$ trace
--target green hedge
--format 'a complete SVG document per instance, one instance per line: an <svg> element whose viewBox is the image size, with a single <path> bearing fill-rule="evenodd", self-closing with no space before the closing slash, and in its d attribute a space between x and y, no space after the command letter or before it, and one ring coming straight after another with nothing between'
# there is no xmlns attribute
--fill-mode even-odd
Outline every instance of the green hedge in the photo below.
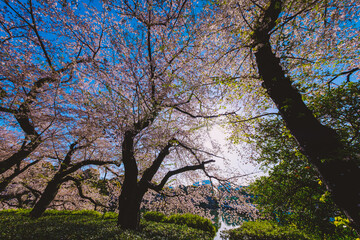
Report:
<svg viewBox="0 0 360 240"><path fill-rule="evenodd" d="M252 221L250 222L246 222L241 225L241 227L234 229L226 231L225 235L231 240L245 239L250 240L261 240L265 239L270 240L305 240L314 239L311 237L297 229L290 226L280 226L274 222L266 221Z"/></svg>
<svg viewBox="0 0 360 240"><path fill-rule="evenodd" d="M199 216L197 215L187 213L185 214L177 214L171 215L164 220L169 223L173 223L183 225L194 228L209 232L210 232L214 237L216 233L216 229L210 220Z"/></svg>
<svg viewBox="0 0 360 240"><path fill-rule="evenodd" d="M143 216L144 219L148 221L163 222L166 217L166 215L160 212L150 211L149 212L145 212Z"/></svg>
<svg viewBox="0 0 360 240"><path fill-rule="evenodd" d="M209 232L203 231L198 229L192 228L185 225L179 225L168 223L162 223L150 221L143 221L141 225L142 231L145 236L149 239L154 240L211 240L215 237Z"/></svg>
<svg viewBox="0 0 360 240"><path fill-rule="evenodd" d="M117 214L113 213L107 213L105 214L93 211L59 211L51 210L45 212L44 216L38 219L30 219L29 214L30 210L7 210L5 211L0 211L0 240L28 240L32 239L37 240L100 240L107 239L150 240L186 240L190 239L199 240L210 240L214 237L208 232L188 227L184 225L179 225L167 223L161 223L142 220L141 225L142 231L137 232L131 231L125 231L116 226Z"/></svg>
<svg viewBox="0 0 360 240"><path fill-rule="evenodd" d="M185 225L189 227L197 229L208 232L212 235L210 236L215 236L216 232L216 228L215 227L210 220L193 214L188 213L184 214L174 214L167 217L163 213L157 212L146 212L143 216L145 220L151 221L167 223L173 223L179 225Z"/></svg>

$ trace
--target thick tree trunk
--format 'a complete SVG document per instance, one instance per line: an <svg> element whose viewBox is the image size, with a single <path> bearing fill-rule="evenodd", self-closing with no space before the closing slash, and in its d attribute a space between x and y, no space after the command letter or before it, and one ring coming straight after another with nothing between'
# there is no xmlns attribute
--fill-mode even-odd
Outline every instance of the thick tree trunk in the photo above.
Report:
<svg viewBox="0 0 360 240"><path fill-rule="evenodd" d="M359 161L349 158L350 154L346 152L338 134L332 129L321 124L314 116L304 103L300 94L297 89L292 86L291 81L285 74L280 64L280 60L273 53L270 45L268 32L275 26L275 22L281 9L281 0L272 0L270 5L266 10L262 19L255 30L253 34L255 54L258 70L260 75L263 80L263 86L266 88L267 92L276 105L289 130L298 142L304 155L306 155L311 163L315 166L334 201L343 211L349 219L355 230L360 234L360 170Z"/></svg>
<svg viewBox="0 0 360 240"><path fill-rule="evenodd" d="M140 191L140 189L137 178L138 178L138 170L135 157L134 156L134 138L137 132L131 131L126 131L122 145L122 161L124 164L125 172L125 176L121 192L119 199L119 207L118 226L124 229L138 230L140 222L140 207L141 201L143 196L146 191Z"/></svg>
<svg viewBox="0 0 360 240"><path fill-rule="evenodd" d="M136 185L125 184L125 181L123 187L121 194L119 198L119 205L118 226L124 229L139 230L140 224L140 210L141 202L145 192L140 190L136 183Z"/></svg>
<svg viewBox="0 0 360 240"><path fill-rule="evenodd" d="M54 178L49 182L41 196L39 200L35 205L33 209L30 213L30 217L33 218L39 218L44 213L47 208L55 198L62 183L61 179Z"/></svg>

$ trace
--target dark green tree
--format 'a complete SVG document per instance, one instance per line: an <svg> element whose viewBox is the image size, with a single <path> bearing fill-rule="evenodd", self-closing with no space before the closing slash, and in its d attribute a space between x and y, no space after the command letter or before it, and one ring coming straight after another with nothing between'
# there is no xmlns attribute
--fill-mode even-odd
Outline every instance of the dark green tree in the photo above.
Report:
<svg viewBox="0 0 360 240"><path fill-rule="evenodd" d="M287 127L298 143L301 151L307 158L317 171L327 189L330 193L335 203L339 206L349 219L352 225L360 236L360 188L356 187L354 188L348 187L360 182L359 156L353 154L346 150L346 145L341 137L341 135L334 130L333 126L329 127L322 123L314 114L304 100L300 91L293 84L291 73L287 73L284 67L272 46L270 39L273 32L283 28L278 25L281 15L285 14L286 8L291 9L294 2L278 0L272 0L267 2L262 8L252 27L253 31L251 35L251 46L254 51L255 61L259 75L262 80L262 85L266 90L268 95L275 104L279 112ZM316 10L311 2L303 1L295 2L304 5L298 12L288 18L283 25L302 14L313 9ZM318 2L323 3L324 15L326 16L328 10L327 1L315 1L314 3ZM315 21L319 21L319 17L312 20L306 23L310 24ZM326 32L327 19L325 17L324 23ZM286 45L286 39L281 41ZM295 46L289 46L290 49Z"/></svg>
<svg viewBox="0 0 360 240"><path fill-rule="evenodd" d="M257 195L256 200L264 214L282 224L294 224L298 227L322 237L331 237L337 239L344 234L355 235L349 228L338 227L333 222L336 217L344 218L343 214L333 201L321 180L319 174L300 151L295 139L280 118L270 118L258 124L256 133L252 137L257 149L259 149L257 161L270 170L268 176L258 179L251 187L252 192ZM319 92L309 95L306 99L309 106L322 123L333 127L340 135L346 151L355 156L359 154L359 106L360 100L358 95L360 84L347 81L338 86L331 86Z"/></svg>

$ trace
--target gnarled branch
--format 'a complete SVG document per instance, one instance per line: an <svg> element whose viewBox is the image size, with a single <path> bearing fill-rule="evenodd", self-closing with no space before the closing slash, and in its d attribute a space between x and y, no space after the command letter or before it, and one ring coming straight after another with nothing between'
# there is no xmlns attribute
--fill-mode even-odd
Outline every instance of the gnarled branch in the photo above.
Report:
<svg viewBox="0 0 360 240"><path fill-rule="evenodd" d="M81 182L77 179L73 177L69 176L64 179L64 182L68 181L72 181L74 182L76 187L77 187L78 191L80 197L88 200L96 206L102 206L100 207L108 208L108 206L104 205L101 203L93 199L92 198L85 195L84 194L82 189Z"/></svg>
<svg viewBox="0 0 360 240"><path fill-rule="evenodd" d="M158 192L162 189L170 177L184 172L197 170L201 169L204 170L205 168L205 164L215 162L215 160L208 160L196 165L188 166L183 167L179 169L171 171L168 172L158 185L154 185L150 183L149 184L149 188L154 190Z"/></svg>

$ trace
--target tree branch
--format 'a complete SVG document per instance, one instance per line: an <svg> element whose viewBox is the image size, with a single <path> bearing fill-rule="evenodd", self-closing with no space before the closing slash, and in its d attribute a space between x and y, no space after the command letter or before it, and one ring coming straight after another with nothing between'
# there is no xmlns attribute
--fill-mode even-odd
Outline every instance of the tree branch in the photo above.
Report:
<svg viewBox="0 0 360 240"><path fill-rule="evenodd" d="M347 75L347 82L351 81L350 80L350 76L355 72L359 70L360 70L360 68L357 67L348 71L342 72L338 74L326 83L328 84L328 85L332 83L334 80L343 75Z"/></svg>
<svg viewBox="0 0 360 240"><path fill-rule="evenodd" d="M306 7L295 14L286 18L284 22L276 27L272 28L274 29L270 31L269 34L270 35L276 31L280 28L284 26L289 22L301 14L309 10L309 7L311 7L318 2L320 1L318 0L316 0L312 2L307 6ZM265 12L265 9L264 10Z"/></svg>
<svg viewBox="0 0 360 240"><path fill-rule="evenodd" d="M10 194L0 195L0 201L4 201L9 200L16 198L22 197L22 196L30 193L30 191L21 191L23 192L13 193L15 194Z"/></svg>
<svg viewBox="0 0 360 240"><path fill-rule="evenodd" d="M84 166L89 165L95 165L99 166L103 165L112 164L119 165L119 163L115 161L110 161L92 160L85 160L73 165L68 169L67 170L62 172L62 176L65 176L70 174L74 172Z"/></svg>
<svg viewBox="0 0 360 240"><path fill-rule="evenodd" d="M168 143L160 152L157 157L149 168L146 169L140 181L140 183L151 182L151 181L153 177L156 173L157 172L166 156L170 153L169 150L173 145L174 138L168 142Z"/></svg>
<svg viewBox="0 0 360 240"><path fill-rule="evenodd" d="M40 197L42 193L36 189L33 188L24 183L22 183L23 186L29 190L30 190L30 191L34 196L36 199L34 202L36 202L36 200Z"/></svg>
<svg viewBox="0 0 360 240"><path fill-rule="evenodd" d="M108 206L106 206L99 202L91 198L92 197L85 196L82 189L81 182L77 179L73 177L69 176L67 176L64 180L64 182L69 181L73 181L75 184L78 190L79 195L80 197L88 200L94 204L96 206L100 206L106 208L108 208Z"/></svg>
<svg viewBox="0 0 360 240"><path fill-rule="evenodd" d="M191 117L192 118L203 118L207 119L220 117L223 116L227 116L235 114L235 112L223 113L224 114L210 115L206 116L202 115L195 115L179 108L180 107L174 106L173 108L180 112L185 114Z"/></svg>
<svg viewBox="0 0 360 240"><path fill-rule="evenodd" d="M240 123L249 121L259 118L266 116L272 115L276 115L280 116L280 114L278 113L268 113L260 115L246 119L234 121L229 122L232 123Z"/></svg>
<svg viewBox="0 0 360 240"><path fill-rule="evenodd" d="M9 108L1 107L0 105L0 111L3 112L14 114L16 113L16 110L14 110Z"/></svg>
<svg viewBox="0 0 360 240"><path fill-rule="evenodd" d="M66 155L60 167L60 170L58 171L62 171L66 169L69 165L71 161L72 156L77 150L76 146L79 142L81 140L77 140L71 144L70 145L69 150Z"/></svg>
<svg viewBox="0 0 360 240"><path fill-rule="evenodd" d="M39 162L41 160L37 160L35 161L34 161L29 164L22 169L15 169L14 173L4 179L3 180L0 184L0 192L4 191L5 189L8 185L14 178L22 173L30 167L35 164Z"/></svg>
<svg viewBox="0 0 360 240"><path fill-rule="evenodd" d="M149 188L154 190L158 192L159 191L162 189L170 177L184 172L197 170L200 169L204 170L205 168L205 164L215 162L215 160L207 160L209 161L205 161L197 165L187 166L184 167L176 170L170 171L169 171L158 185L154 185L149 182Z"/></svg>
<svg viewBox="0 0 360 240"><path fill-rule="evenodd" d="M5 160L0 162L0 174L4 173L5 172L15 165L18 164L28 156L38 147L41 142L42 141L38 138L36 138L28 144L27 145L25 141L24 143L20 150L19 150L15 153Z"/></svg>

